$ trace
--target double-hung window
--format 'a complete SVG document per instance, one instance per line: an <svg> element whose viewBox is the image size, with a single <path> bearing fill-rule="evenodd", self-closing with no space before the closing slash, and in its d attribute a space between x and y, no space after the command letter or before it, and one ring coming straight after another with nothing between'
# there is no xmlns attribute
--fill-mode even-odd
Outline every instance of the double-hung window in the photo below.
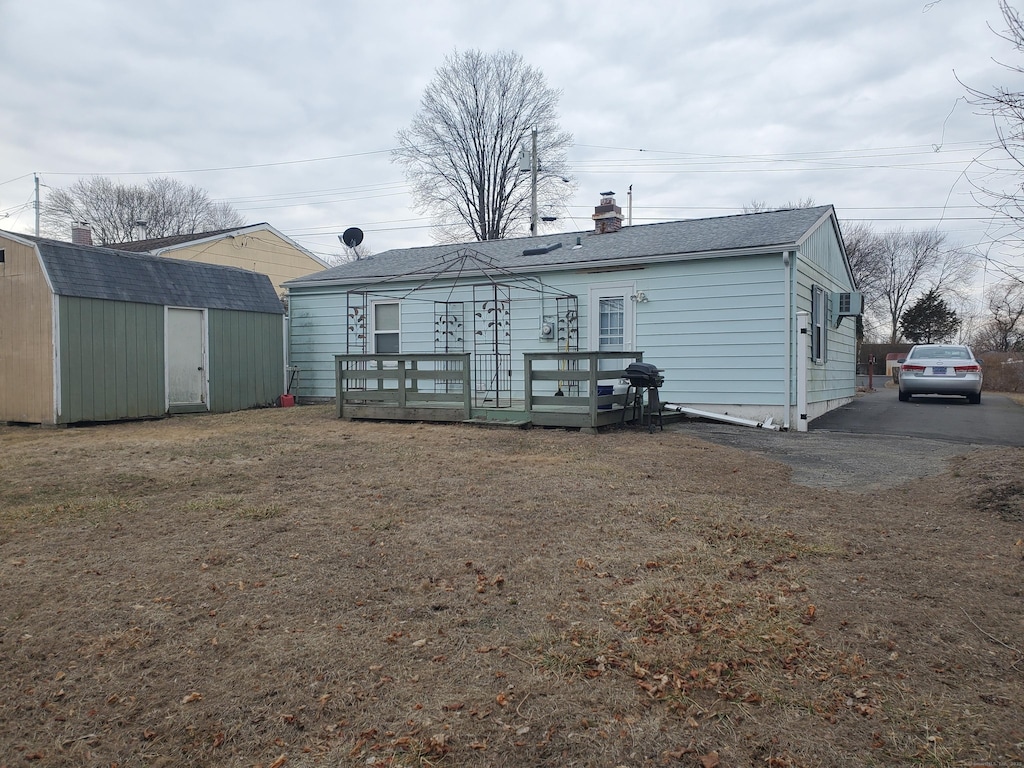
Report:
<svg viewBox="0 0 1024 768"><path fill-rule="evenodd" d="M373 322L372 333L374 354L396 354L400 352L400 304L396 302L375 302L373 306Z"/></svg>
<svg viewBox="0 0 1024 768"><path fill-rule="evenodd" d="M811 343L811 356L813 361L817 363L825 363L827 352L827 331L828 295L821 286L812 286L812 302L810 323Z"/></svg>

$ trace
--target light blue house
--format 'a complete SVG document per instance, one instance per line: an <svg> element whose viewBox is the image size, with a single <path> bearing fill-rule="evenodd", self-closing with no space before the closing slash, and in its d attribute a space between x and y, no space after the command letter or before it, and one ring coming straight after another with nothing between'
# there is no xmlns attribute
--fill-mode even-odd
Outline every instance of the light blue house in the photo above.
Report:
<svg viewBox="0 0 1024 768"><path fill-rule="evenodd" d="M522 408L522 403L561 402L549 398L586 385L587 375L573 374L588 352L609 354L595 365L612 370L639 355L665 372L661 401L758 421L770 417L785 428L803 429L808 421L853 399L855 392L856 317L861 306L834 209L828 206L623 227L621 212L609 196L594 211L594 231L394 250L287 282L290 312L289 347L291 365L302 370L297 395L307 401L336 397L340 385L338 355L369 360L369 368L404 365L401 356L422 355L422 366L437 355L464 356L474 406ZM528 372L551 360L557 371L538 375L543 393Z"/></svg>

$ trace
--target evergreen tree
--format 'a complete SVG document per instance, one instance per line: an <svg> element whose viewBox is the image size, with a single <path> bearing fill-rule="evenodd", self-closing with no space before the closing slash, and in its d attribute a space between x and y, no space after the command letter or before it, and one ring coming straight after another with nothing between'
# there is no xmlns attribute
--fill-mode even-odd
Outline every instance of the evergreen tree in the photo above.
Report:
<svg viewBox="0 0 1024 768"><path fill-rule="evenodd" d="M950 340L960 327L961 321L956 312L952 309L935 289L931 289L918 299L919 300L904 312L900 321L900 329L904 338L913 343L942 343Z"/></svg>

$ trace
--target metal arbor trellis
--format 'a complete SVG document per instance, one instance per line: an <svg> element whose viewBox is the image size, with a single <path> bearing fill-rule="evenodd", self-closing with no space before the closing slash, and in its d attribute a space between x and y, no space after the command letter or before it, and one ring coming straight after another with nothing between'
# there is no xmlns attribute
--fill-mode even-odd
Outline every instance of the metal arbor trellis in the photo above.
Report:
<svg viewBox="0 0 1024 768"><path fill-rule="evenodd" d="M434 352L444 354L465 352L465 328L464 301L435 301L433 314L434 330ZM447 380L437 383L442 392L448 393L461 386L461 380L457 379Z"/></svg>
<svg viewBox="0 0 1024 768"><path fill-rule="evenodd" d="M473 286L473 360L474 388L478 402L496 408L510 407L512 397L510 287L504 284L493 283Z"/></svg>
<svg viewBox="0 0 1024 768"><path fill-rule="evenodd" d="M415 299L415 294L428 287L440 288L445 280L453 281L446 287L450 297L457 288L472 288L472 302L452 300L418 299L432 302L433 344L435 353L472 353L474 404L506 409L512 405L512 318L513 290L517 288L540 296L541 322L553 320L556 330L554 341L558 351L577 352L579 348L578 297L546 285L538 278L522 276L496 264L494 259L465 246L439 256L435 270L420 268L406 274L390 276L347 292L345 324L346 328L345 345L347 354L366 354L373 351L370 311L371 298L394 301ZM413 279L420 281L415 286L399 288L392 283ZM547 314L546 304L553 296L556 306L555 318ZM445 391L462 384L453 379L439 384ZM461 279L472 276L479 281L481 274L486 282L465 283ZM578 367L578 361L560 363L561 368ZM579 390L579 382L567 386Z"/></svg>

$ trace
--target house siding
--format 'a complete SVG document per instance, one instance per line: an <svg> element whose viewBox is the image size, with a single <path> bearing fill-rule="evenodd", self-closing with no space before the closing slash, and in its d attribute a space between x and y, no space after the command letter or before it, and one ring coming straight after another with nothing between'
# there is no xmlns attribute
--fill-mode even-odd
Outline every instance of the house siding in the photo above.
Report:
<svg viewBox="0 0 1024 768"><path fill-rule="evenodd" d="M786 284L780 255L707 259L653 266L637 284L647 295L650 302L637 305L637 347L645 352L645 358L666 371L662 400L693 405L735 405L782 406L784 401L786 366L784 299Z"/></svg>
<svg viewBox="0 0 1024 768"><path fill-rule="evenodd" d="M170 258L239 268L264 274L269 277L276 291L280 294L285 293L282 285L285 281L305 276L323 269L324 266L269 230L263 230L241 233L234 237L224 236L212 242L194 242L159 250L159 255Z"/></svg>
<svg viewBox="0 0 1024 768"><path fill-rule="evenodd" d="M51 294L34 248L0 236L0 248L4 248L5 258L0 265L0 421L35 423L52 423L54 415L54 396L53 377L54 363L53 308Z"/></svg>
<svg viewBox="0 0 1024 768"><path fill-rule="evenodd" d="M347 321L346 314L346 297L344 292L327 288L289 291L289 364L300 370L296 395L315 398L334 398L335 392L334 354L346 354ZM350 350L354 353L362 350Z"/></svg>
<svg viewBox="0 0 1024 768"><path fill-rule="evenodd" d="M578 342L571 351L597 351L597 320L592 303L621 297L625 302L625 352L641 353L665 373L660 399L731 415L777 419L789 426L806 424L799 397L806 391L810 419L854 396L855 322L852 318L826 328L827 357L808 366L809 381L797 382L798 314L811 311L812 288L818 286L829 295L854 290L833 207L819 207L626 227L612 234L584 233L393 250L369 260L336 266L317 277L288 284L292 323L290 342L291 362L301 369L300 397L334 398L333 355L364 350L347 348L346 293L350 288L374 296L401 297L401 351L408 354L434 351L433 301L467 303L466 346L456 351L474 352L472 319L473 283L484 285L491 279L511 287L512 312L508 329L513 399L522 395L523 353L569 351L538 336L543 317L554 315L558 295L578 298Z"/></svg>
<svg viewBox="0 0 1024 768"><path fill-rule="evenodd" d="M843 318L838 327L826 322L826 356L822 363L809 359L807 385L809 418L812 419L833 407L852 398L855 394L856 342L856 318ZM829 294L836 292L848 292L854 290L836 230L827 223L812 232L802 245L798 253L795 286L796 311L811 312L813 286L820 286Z"/></svg>
<svg viewBox="0 0 1024 768"><path fill-rule="evenodd" d="M627 345L664 370L666 381L661 393L663 401L723 405L754 404L782 409L784 401L786 368L785 320L782 306L786 284L780 253L764 256L702 259L610 272L577 270L542 274L547 289L542 312L540 292L513 287L510 325L514 398L523 396L523 352L558 352L557 342L538 339L542 315L555 312L555 296L561 291L579 296L579 350L595 350L597 341L589 338L589 289L610 284L632 286L631 291L643 290L649 301L635 305L635 334ZM290 362L301 369L299 396L314 398L335 397L334 355L346 352L345 289L299 288L290 292ZM434 351L433 301L466 301L465 351L472 352L471 286L453 286L449 281L411 292L416 285L389 283L388 295L408 295L401 303L401 349L406 353Z"/></svg>

